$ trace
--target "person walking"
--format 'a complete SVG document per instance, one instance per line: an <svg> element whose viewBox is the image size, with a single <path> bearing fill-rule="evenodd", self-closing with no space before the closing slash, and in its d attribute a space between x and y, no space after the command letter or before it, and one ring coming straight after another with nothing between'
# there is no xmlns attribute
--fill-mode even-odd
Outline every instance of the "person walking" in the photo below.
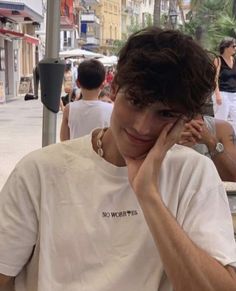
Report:
<svg viewBox="0 0 236 291"><path fill-rule="evenodd" d="M92 59L90 60L85 60L79 65L78 69L77 86L81 88L82 99L71 102L64 107L62 122L61 126L60 137L61 141L76 138L90 133L94 128L99 127L108 127L110 124L110 119L113 107L113 105L106 102L102 102L99 98L100 93L102 89L105 78L105 68L103 64L97 60Z"/></svg>
<svg viewBox="0 0 236 291"><path fill-rule="evenodd" d="M125 46L121 49L112 87L112 97L114 105L109 128L96 128L91 134L75 139L45 147L28 155L19 162L3 188L0 197L0 287L13 280L16 291L150 291L165 291L236 290L236 247L231 216L226 193L222 182L212 161L187 147L176 144L186 122L201 110L201 106L215 88L215 69L212 61L201 47L188 36L173 30L164 31L156 27L148 27L130 36Z"/></svg>
<svg viewBox="0 0 236 291"><path fill-rule="evenodd" d="M214 116L218 119L229 121L232 125L236 133L236 64L235 60L236 44L236 40L233 38L226 38L220 42L219 48L220 56L214 59L214 63L217 69L216 80L216 84L217 82L215 93L213 96L213 102Z"/></svg>
<svg viewBox="0 0 236 291"><path fill-rule="evenodd" d="M73 100L79 100L80 98L80 88L79 88L77 83L78 75L78 69L79 63L78 61L74 61L73 64L72 68L73 84L73 90L72 94L73 96Z"/></svg>
<svg viewBox="0 0 236 291"><path fill-rule="evenodd" d="M62 89L63 93L66 93L66 95L61 96L60 103L60 109L63 113L64 109L64 107L70 102L72 94L72 92L73 78L71 68L71 63L67 63L65 67L64 75L63 80Z"/></svg>

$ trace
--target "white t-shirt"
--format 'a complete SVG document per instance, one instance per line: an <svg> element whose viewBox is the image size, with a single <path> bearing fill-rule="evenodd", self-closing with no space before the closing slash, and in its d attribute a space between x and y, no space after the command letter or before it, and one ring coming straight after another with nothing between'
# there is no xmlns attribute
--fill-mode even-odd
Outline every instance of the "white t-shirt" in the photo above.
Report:
<svg viewBox="0 0 236 291"><path fill-rule="evenodd" d="M164 272L160 257L135 195L130 187L127 176L127 168L114 166L97 155L92 148L90 135L81 138L49 146L27 155L16 167L4 187L0 196L0 273L16 277L16 291L158 291L169 291L173 289ZM215 168L211 160L186 147L176 145L168 152L161 169L160 182L160 189L164 202L179 223L194 242L224 265L230 264L236 267L236 247L233 235L233 227L226 194Z"/></svg>
<svg viewBox="0 0 236 291"><path fill-rule="evenodd" d="M70 139L80 137L90 133L94 128L100 128L109 127L110 123L110 119L113 107L113 104L101 101L102 100L85 100L81 100L75 101L69 104L69 112L68 123L70 130Z"/></svg>

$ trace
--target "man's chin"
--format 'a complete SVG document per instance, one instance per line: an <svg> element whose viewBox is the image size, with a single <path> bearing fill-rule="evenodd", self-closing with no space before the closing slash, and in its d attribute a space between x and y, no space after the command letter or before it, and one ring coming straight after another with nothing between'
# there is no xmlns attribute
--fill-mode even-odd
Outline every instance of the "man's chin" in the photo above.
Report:
<svg viewBox="0 0 236 291"><path fill-rule="evenodd" d="M122 155L124 156L122 157L131 159L136 160L144 160L146 157L149 151L147 151L147 152L139 154L137 153L138 154L130 153L126 153Z"/></svg>

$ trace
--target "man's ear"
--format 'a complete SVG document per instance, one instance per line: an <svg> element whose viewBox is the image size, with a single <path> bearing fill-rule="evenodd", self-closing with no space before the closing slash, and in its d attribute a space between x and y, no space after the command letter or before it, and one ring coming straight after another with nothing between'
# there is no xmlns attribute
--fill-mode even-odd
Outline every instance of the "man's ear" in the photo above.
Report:
<svg viewBox="0 0 236 291"><path fill-rule="evenodd" d="M116 96L118 92L118 86L113 83L115 82L112 82L110 92L110 96L109 94L110 99L114 102L116 98Z"/></svg>

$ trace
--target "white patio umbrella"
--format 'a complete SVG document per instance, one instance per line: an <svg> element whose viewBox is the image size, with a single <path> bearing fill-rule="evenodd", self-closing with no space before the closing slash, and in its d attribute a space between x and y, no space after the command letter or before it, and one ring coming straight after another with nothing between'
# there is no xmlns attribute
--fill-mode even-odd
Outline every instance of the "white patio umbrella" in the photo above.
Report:
<svg viewBox="0 0 236 291"><path fill-rule="evenodd" d="M97 59L105 66L111 66L116 65L118 60L117 56L105 56Z"/></svg>
<svg viewBox="0 0 236 291"><path fill-rule="evenodd" d="M97 53L81 49L78 48L74 49L65 51L61 51L59 54L59 56L64 58L71 57L78 57L91 58L95 58L104 57L104 55Z"/></svg>

